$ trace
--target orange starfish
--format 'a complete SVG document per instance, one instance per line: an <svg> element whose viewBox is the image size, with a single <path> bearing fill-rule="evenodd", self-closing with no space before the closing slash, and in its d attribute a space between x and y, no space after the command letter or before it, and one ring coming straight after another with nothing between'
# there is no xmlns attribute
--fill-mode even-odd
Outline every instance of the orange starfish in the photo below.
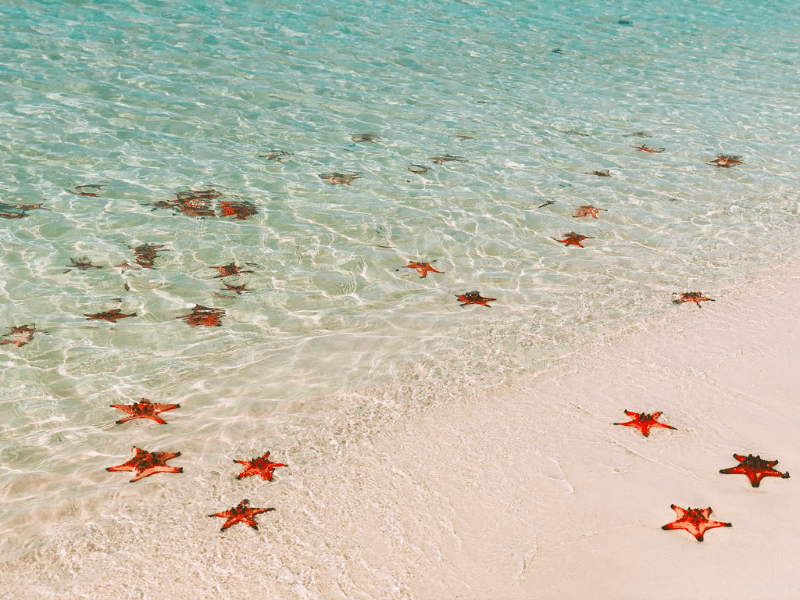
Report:
<svg viewBox="0 0 800 600"><path fill-rule="evenodd" d="M586 239L591 239L593 238L578 234L574 232L569 232L571 233L563 234L566 239L560 240L553 238L554 240L565 244L565 246L574 245L582 248L584 247L580 242Z"/></svg>
<svg viewBox="0 0 800 600"><path fill-rule="evenodd" d="M240 267L236 266L235 262L229 263L231 264L220 266L216 266L210 267L217 269L221 273L214 278L219 278L237 275L241 273L253 273L253 270L244 270Z"/></svg>
<svg viewBox="0 0 800 600"><path fill-rule="evenodd" d="M114 309L104 312L100 312L92 314L85 314L88 320L103 320L108 322L115 323L118 319L137 316L137 313L123 314L120 309Z"/></svg>
<svg viewBox="0 0 800 600"><path fill-rule="evenodd" d="M271 481L273 477L273 469L280 467L285 467L288 465L281 463L274 463L269 460L270 452L266 452L262 457L253 459L252 461L247 461L233 460L234 463L245 465L245 470L237 476L237 479L256 475L260 475L264 481Z"/></svg>
<svg viewBox="0 0 800 600"><path fill-rule="evenodd" d="M679 297L672 302L676 304L680 304L686 302L693 302L697 304L698 308L701 308L700 301L716 301L713 299L702 296L702 292L687 292L685 293L676 293Z"/></svg>
<svg viewBox="0 0 800 600"><path fill-rule="evenodd" d="M3 335L2 337L7 339L0 340L0 345L12 344L18 347L20 347L30 342L33 337L33 335L36 331L35 326L24 325L20 326L12 326L10 333Z"/></svg>
<svg viewBox="0 0 800 600"><path fill-rule="evenodd" d="M409 268L414 269L420 274L420 278L426 278L428 272L443 273L443 272L437 270L430 266L430 263L425 263L413 261L410 261L409 264L401 268Z"/></svg>
<svg viewBox="0 0 800 600"><path fill-rule="evenodd" d="M489 307L488 302L497 300L494 298L488 298L482 297L478 291L472 291L461 295L456 295L456 297L459 301L464 302L460 305L463 307L470 304L475 304L487 307Z"/></svg>
<svg viewBox="0 0 800 600"><path fill-rule="evenodd" d="M664 152L665 148L655 149L650 148L645 145L640 145L642 146L634 146L633 148L644 152L653 153L660 153Z"/></svg>
<svg viewBox="0 0 800 600"><path fill-rule="evenodd" d="M200 305L196 305L193 309L192 313L178 317L177 318L186 320L184 321L192 326L221 326L221 322L220 317L224 315L225 311L222 309L211 308Z"/></svg>
<svg viewBox="0 0 800 600"><path fill-rule="evenodd" d="M688 508L684 509L672 504L671 507L676 512L678 519L673 522L663 526L662 529L667 530L684 529L693 535L699 542L703 542L704 533L709 529L721 527L732 527L731 523L716 521L710 521L708 518L713 510L710 507L705 509L694 509Z"/></svg>
<svg viewBox="0 0 800 600"><path fill-rule="evenodd" d="M223 286L224 284L226 290L234 292L238 295L244 292L249 292L253 290L246 288L245 284L237 286L233 285L223 282Z"/></svg>
<svg viewBox="0 0 800 600"><path fill-rule="evenodd" d="M174 467L166 465L166 461L181 455L180 451L176 453L164 452L149 452L133 446L135 456L127 462L117 466L108 467L106 470L111 472L122 471L130 471L136 473L135 477L131 481L132 483L156 473L183 473L183 467Z"/></svg>
<svg viewBox="0 0 800 600"><path fill-rule="evenodd" d="M249 499L244 499L235 507L227 511L208 515L210 517L218 517L227 519L219 531L224 531L233 525L239 522L245 523L255 530L259 530L254 517L259 514L275 510L274 508L249 508Z"/></svg>
<svg viewBox="0 0 800 600"><path fill-rule="evenodd" d="M786 479L790 477L789 473L782 473L772 468L779 462L776 460L770 461L762 459L760 456L754 456L751 454L746 457L741 455L733 454L734 458L741 464L731 468L720 470L720 473L727 474L745 474L750 480L752 487L759 487L761 480L766 476L778 477Z"/></svg>
<svg viewBox="0 0 800 600"><path fill-rule="evenodd" d="M656 427L671 429L677 429L674 427L656 421L661 414L661 412L656 412L651 414L645 413L637 413L625 410L625 414L633 420L623 423L614 423L614 425L618 425L634 427L640 431L644 437L648 437L651 428Z"/></svg>
<svg viewBox="0 0 800 600"><path fill-rule="evenodd" d="M257 209L252 203L245 201L221 201L219 204L222 216L235 216L237 220L244 220L249 217L257 214Z"/></svg>
<svg viewBox="0 0 800 600"><path fill-rule="evenodd" d="M729 168L735 165L740 164L745 164L740 160L742 156L736 156L720 154L717 158L710 162L709 164L718 167L725 168Z"/></svg>
<svg viewBox="0 0 800 600"><path fill-rule="evenodd" d="M597 208L591 205L586 206L582 206L578 208L574 218L582 217L587 216L591 216L597 220L597 211L607 211L607 209Z"/></svg>
<svg viewBox="0 0 800 600"><path fill-rule="evenodd" d="M27 205L16 203L8 203L0 202L0 217L8 219L21 218L27 217L29 211L38 209L47 210L41 204Z"/></svg>
<svg viewBox="0 0 800 600"><path fill-rule="evenodd" d="M160 413L179 408L180 404L153 404L147 398L142 398L140 402L135 403L131 405L109 405L112 407L123 411L131 415L115 422L121 424L134 419L150 419L160 424L168 424L165 420L157 416Z"/></svg>

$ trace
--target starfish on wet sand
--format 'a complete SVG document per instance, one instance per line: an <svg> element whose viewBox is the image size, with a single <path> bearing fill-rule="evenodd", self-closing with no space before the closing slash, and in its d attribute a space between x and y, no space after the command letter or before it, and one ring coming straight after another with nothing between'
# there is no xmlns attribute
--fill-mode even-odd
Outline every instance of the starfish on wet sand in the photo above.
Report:
<svg viewBox="0 0 800 600"><path fill-rule="evenodd" d="M702 292L686 292L684 293L673 293L679 297L673 300L673 304L681 304L687 302L693 302L697 304L698 308L701 308L700 301L716 301L713 299L709 298L702 295Z"/></svg>
<svg viewBox="0 0 800 600"><path fill-rule="evenodd" d="M262 457L256 458L251 461L246 461L234 460L233 463L241 464L247 467L237 477L238 480L246 477L258 475L265 481L271 481L273 478L273 469L280 467L286 467L287 465L283 463L272 463L269 458L270 452L266 452Z"/></svg>
<svg viewBox="0 0 800 600"><path fill-rule="evenodd" d="M693 535L699 542L703 542L705 530L716 528L723 527L732 527L731 523L716 521L712 521L708 518L712 512L712 508L698 509L694 509L688 508L684 509L672 504L671 507L676 512L678 519L662 527L662 529L667 530L684 529Z"/></svg>
<svg viewBox="0 0 800 600"><path fill-rule="evenodd" d="M262 154L258 157L264 157L268 160L274 161L281 162L283 158L294 154L286 151L278 150L271 150L266 154Z"/></svg>
<svg viewBox="0 0 800 600"><path fill-rule="evenodd" d="M382 138L374 133L363 133L361 134L356 134L351 137L351 140L355 143L366 143L364 142L375 143Z"/></svg>
<svg viewBox="0 0 800 600"><path fill-rule="evenodd" d="M238 522L242 522L257 530L259 529L254 517L259 514L275 510L274 508L253 508L249 507L250 503L248 499L244 499L236 506L227 511L208 515L210 517L217 517L227 519L219 531L224 531Z"/></svg>
<svg viewBox="0 0 800 600"><path fill-rule="evenodd" d="M332 173L324 173L319 175L320 179L326 180L335 185L350 185L356 179L361 178L361 175L357 173L346 174L336 172Z"/></svg>
<svg viewBox="0 0 800 600"><path fill-rule="evenodd" d="M91 314L85 314L88 320L101 320L114 323L119 319L137 316L137 313L123 314L120 309L113 309L108 311Z"/></svg>
<svg viewBox="0 0 800 600"><path fill-rule="evenodd" d="M24 325L20 326L12 326L10 333L1 336L5 339L0 340L0 345L12 344L18 347L20 347L32 341L34 332L37 332L35 325Z"/></svg>
<svg viewBox="0 0 800 600"><path fill-rule="evenodd" d="M591 216L597 220L597 211L607 211L607 209L597 208L591 205L586 206L581 206L577 208L577 211L573 218L575 218L587 216Z"/></svg>
<svg viewBox="0 0 800 600"><path fill-rule="evenodd" d="M423 262L410 261L409 264L401 268L407 268L414 269L417 271L421 278L427 277L427 272L444 273L435 269L427 262L423 263Z"/></svg>
<svg viewBox="0 0 800 600"><path fill-rule="evenodd" d="M219 206L221 212L221 216L234 216L239 220L244 220L249 217L257 214L257 208L252 203L245 201L220 201Z"/></svg>
<svg viewBox="0 0 800 600"><path fill-rule="evenodd" d="M610 171L607 169L603 170L596 170L587 174L592 175L600 177L610 177Z"/></svg>
<svg viewBox="0 0 800 600"><path fill-rule="evenodd" d="M255 271L249 270L244 270L240 267L236 266L235 261L227 265L215 266L210 267L218 270L220 274L214 277L219 278L237 275L241 273L252 273ZM247 263L248 265L251 263Z"/></svg>
<svg viewBox="0 0 800 600"><path fill-rule="evenodd" d="M437 164L441 164L447 162L468 162L464 157L446 154L445 154L440 156L430 157L430 160Z"/></svg>
<svg viewBox="0 0 800 600"><path fill-rule="evenodd" d="M91 268L100 269L104 267L98 266L93 265L89 259L84 257L79 259L70 258L72 266L63 271L65 273L70 272L72 269L87 270Z"/></svg>
<svg viewBox="0 0 800 600"><path fill-rule="evenodd" d="M660 153L664 152L665 148L661 148L657 149L650 148L645 145L640 145L642 146L634 146L633 148L638 150L641 151L651 153Z"/></svg>
<svg viewBox="0 0 800 600"><path fill-rule="evenodd" d="M415 174L422 174L427 173L428 169L429 168L423 167L425 166L415 164L411 164L408 168L409 171Z"/></svg>
<svg viewBox="0 0 800 600"><path fill-rule="evenodd" d="M180 404L153 404L147 398L142 398L140 402L137 402L130 405L109 405L113 408L121 410L131 416L115 421L118 425L134 419L149 419L161 424L167 424L167 422L157 415L160 413L179 408Z"/></svg>
<svg viewBox="0 0 800 600"><path fill-rule="evenodd" d="M734 458L741 463L735 467L720 470L720 473L727 474L745 474L750 480L752 487L759 487L761 480L767 476L784 478L785 479L790 477L789 473L781 473L773 468L778 462L778 460L765 460L758 456L754 456L750 453L747 457L733 453Z"/></svg>
<svg viewBox="0 0 800 600"><path fill-rule="evenodd" d="M135 482L145 477L158 473L183 473L183 467L174 467L166 465L166 461L181 455L180 451L176 453L164 452L149 452L133 446L135 456L127 462L117 466L108 467L106 470L111 472L122 471L130 471L136 474L134 478L130 481Z"/></svg>
<svg viewBox="0 0 800 600"><path fill-rule="evenodd" d="M737 156L720 154L719 156L708 164L722 168L730 168L735 165L740 164L744 164L744 162L740 160L742 156Z"/></svg>
<svg viewBox="0 0 800 600"><path fill-rule="evenodd" d="M619 425L633 427L639 430L644 437L649 437L650 429L656 427L656 428L677 429L674 427L658 422L657 420L662 413L660 412L656 412L651 414L645 413L636 413L631 411L625 410L625 414L633 420L623 423L614 423L614 425Z"/></svg>
<svg viewBox="0 0 800 600"><path fill-rule="evenodd" d="M221 326L221 322L220 317L224 315L225 311L221 309L212 308L200 305L195 305L191 313L176 318L182 319L191 326Z"/></svg>
<svg viewBox="0 0 800 600"><path fill-rule="evenodd" d="M8 203L0 202L0 217L8 219L22 218L27 217L29 211L38 209L47 210L40 204L27 205L16 203Z"/></svg>
<svg viewBox="0 0 800 600"><path fill-rule="evenodd" d="M554 240L565 244L565 246L574 245L583 248L584 246L580 243L586 239L593 239L590 237L578 234L574 232L570 232L563 235L565 239L559 241L557 238L553 238Z"/></svg>
<svg viewBox="0 0 800 600"><path fill-rule="evenodd" d="M487 307L490 307L488 302L495 301L495 298L490 298L482 297L479 291L472 291L460 295L456 295L457 299L463 303L459 306L463 307L470 304L475 304Z"/></svg>

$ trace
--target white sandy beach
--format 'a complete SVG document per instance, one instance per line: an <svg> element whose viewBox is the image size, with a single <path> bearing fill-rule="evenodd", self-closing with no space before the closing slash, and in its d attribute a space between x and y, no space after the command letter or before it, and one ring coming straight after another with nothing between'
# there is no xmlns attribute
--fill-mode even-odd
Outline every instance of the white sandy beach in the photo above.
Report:
<svg viewBox="0 0 800 600"><path fill-rule="evenodd" d="M796 510L800 477L800 395L797 376L800 359L799 277L796 264L777 268L718 295L715 303L665 305L671 316L667 324L626 335L584 352L554 372L533 376L510 388L499 389L481 401L429 409L347 449L325 468L296 469L290 479L302 477L306 494L302 505L286 506L277 487L270 505L280 509L262 517L258 534L240 525L222 536L197 517L206 508L201 500L158 525L164 536L154 537L152 527L136 526L112 539L99 533L61 554L46 550L15 564L13 587L34 597L150 598L481 599L652 599L794 598L800 586L796 560L800 553L800 518ZM732 528L711 529L701 544L685 531L662 531L661 526L675 519L670 505L713 508L712 519L732 522ZM766 478L756 490L743 475L721 475L718 470L736 465L732 453L779 459L778 469L792 473L793 479ZM663 411L661 420L677 430L654 429L646 439L633 429L611 425L626 420L623 409L639 412Z"/></svg>

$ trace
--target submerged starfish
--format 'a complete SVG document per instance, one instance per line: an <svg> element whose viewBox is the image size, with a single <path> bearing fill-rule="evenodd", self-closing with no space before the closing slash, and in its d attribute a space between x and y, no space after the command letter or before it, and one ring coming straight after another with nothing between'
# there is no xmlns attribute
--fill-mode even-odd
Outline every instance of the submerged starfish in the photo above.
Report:
<svg viewBox="0 0 800 600"><path fill-rule="evenodd" d="M362 134L354 134L351 138L354 143L362 143L366 142L375 143L376 141L382 139L377 134L373 133L364 133Z"/></svg>
<svg viewBox="0 0 800 600"><path fill-rule="evenodd" d="M83 184L85 185L80 185L68 190L71 193L82 196L93 197L97 197L100 195L95 191L91 192L83 191L77 191L80 190L90 189L92 190L100 190L109 184Z"/></svg>
<svg viewBox="0 0 800 600"><path fill-rule="evenodd" d="M432 157L430 159L435 163L440 164L453 161L460 162L467 162L467 160L463 157L446 154L445 155Z"/></svg>
<svg viewBox="0 0 800 600"><path fill-rule="evenodd" d="M563 132L567 134L582 136L583 137L588 137L588 134L582 133L575 130L570 130Z"/></svg>
<svg viewBox="0 0 800 600"><path fill-rule="evenodd" d="M651 135L644 132L632 132L634 133L627 134L622 137L644 137L642 138L648 137L652 137Z"/></svg>
<svg viewBox="0 0 800 600"><path fill-rule="evenodd" d="M710 521L708 518L713 510L710 507L705 509L694 509L688 508L684 509L672 504L671 507L676 512L678 519L662 527L663 530L685 529L695 537L701 543L705 532L709 529L721 527L732 527L731 523L716 521Z"/></svg>
<svg viewBox="0 0 800 600"><path fill-rule="evenodd" d="M573 218L575 218L587 216L591 216L597 220L597 211L607 211L607 209L597 208L591 205L577 207L577 211Z"/></svg>
<svg viewBox="0 0 800 600"><path fill-rule="evenodd" d="M540 208L545 207L556 203L554 202L556 201L548 200L542 204L537 207Z"/></svg>
<svg viewBox="0 0 800 600"><path fill-rule="evenodd" d="M214 266L210 267L218 270L220 274L214 277L219 278L237 275L241 273L252 273L255 271L249 270L244 270L240 267L236 266L235 262L229 263L231 264L220 266ZM251 263L246 263L249 265Z"/></svg>
<svg viewBox="0 0 800 600"><path fill-rule="evenodd" d="M657 149L653 149L643 145L639 146L634 146L633 148L644 152L653 153L660 153L664 152L664 148Z"/></svg>
<svg viewBox="0 0 800 600"><path fill-rule="evenodd" d="M100 266L96 266L92 264L89 259L84 257L79 259L70 258L72 266L63 271L65 273L70 272L72 269L87 270L91 268L100 269L104 267Z"/></svg>
<svg viewBox="0 0 800 600"><path fill-rule="evenodd" d="M2 337L7 339L0 340L0 345L12 344L18 347L20 347L30 342L33 337L33 335L36 331L35 326L24 325L20 326L12 326L10 333L3 335Z"/></svg>
<svg viewBox="0 0 800 600"><path fill-rule="evenodd" d="M108 322L115 323L118 319L137 316L137 313L123 314L120 309L114 309L104 312L100 312L92 314L85 314L88 320L103 320Z"/></svg>
<svg viewBox="0 0 800 600"><path fill-rule="evenodd" d="M108 467L106 470L111 472L122 471L130 471L137 474L131 481L132 483L156 473L183 473L183 467L174 467L166 465L166 461L181 455L180 451L176 453L164 452L149 452L133 446L135 456L127 462L117 466Z"/></svg>
<svg viewBox="0 0 800 600"><path fill-rule="evenodd" d="M245 523L254 529L259 530L254 517L259 514L275 510L274 508L249 508L249 499L244 499L236 506L227 511L208 515L210 517L218 517L227 519L219 531L224 531L233 525L239 522Z"/></svg>
<svg viewBox="0 0 800 600"><path fill-rule="evenodd" d="M473 291L460 295L456 295L457 299L463 303L459 306L463 307L470 304L475 304L487 307L490 307L487 302L495 301L495 298L488 298L482 297L478 291Z"/></svg>
<svg viewBox="0 0 800 600"><path fill-rule="evenodd" d="M720 154L717 158L710 162L709 164L718 167L725 168L729 168L735 165L740 164L745 164L740 160L742 156L737 156Z"/></svg>
<svg viewBox="0 0 800 600"><path fill-rule="evenodd" d="M158 252L165 245L147 244L143 244L132 249L136 258L135 263L145 268L152 268Z"/></svg>
<svg viewBox="0 0 800 600"><path fill-rule="evenodd" d="M224 288L221 289L234 292L239 295L243 292L249 292L253 290L246 288L246 284L236 286L223 282Z"/></svg>
<svg viewBox="0 0 800 600"><path fill-rule="evenodd" d="M168 424L161 417L157 417L158 413L169 411L180 407L180 404L153 404L147 398L142 398L141 401L130 405L109 405L113 408L116 408L125 412L131 416L115 421L118 425L134 419L150 419L160 424Z"/></svg>
<svg viewBox="0 0 800 600"><path fill-rule="evenodd" d="M28 217L27 213L32 210L40 209L45 210L42 204L27 205L16 203L8 203L0 202L0 217L8 219L21 218Z"/></svg>
<svg viewBox="0 0 800 600"><path fill-rule="evenodd" d="M286 467L287 465L283 463L274 463L269 460L270 452L266 452L262 457L253 459L252 461L247 461L233 460L234 463L245 465L245 470L237 476L237 479L256 475L260 475L264 481L271 481L273 477L273 469L280 467Z"/></svg>
<svg viewBox="0 0 800 600"><path fill-rule="evenodd" d="M750 480L752 487L759 487L761 480L767 476L778 477L786 479L790 477L789 473L782 473L772 468L778 463L778 460L769 461L763 459L759 456L754 456L750 454L746 457L741 455L733 454L734 458L741 464L731 468L720 470L720 473L727 474L745 474Z"/></svg>
<svg viewBox="0 0 800 600"><path fill-rule="evenodd" d="M637 413L625 410L625 414L633 420L623 423L614 423L614 425L618 425L634 427L640 431L644 437L648 437L651 428L656 427L671 429L677 429L674 427L661 423L657 421L658 417L663 413L657 412L651 414L645 413Z"/></svg>
<svg viewBox="0 0 800 600"><path fill-rule="evenodd" d="M333 173L325 173L318 175L321 179L330 181L331 184L339 185L341 184L345 185L349 185L356 179L361 177L359 173L345 174L335 172Z"/></svg>
<svg viewBox="0 0 800 600"><path fill-rule="evenodd" d="M409 264L401 268L408 268L415 269L422 279L423 278L427 277L427 272L444 273L437 270L430 266L430 263L425 262L425 263L413 261L410 261Z"/></svg>
<svg viewBox="0 0 800 600"><path fill-rule="evenodd" d="M588 174L597 176L602 177L610 177L610 171L606 169L604 170L596 170L592 172L588 173Z"/></svg>
<svg viewBox="0 0 800 600"><path fill-rule="evenodd" d="M178 317L180 319L184 319L186 323L192 326L221 326L221 322L220 317L226 313L223 309L210 308L200 305L196 305L193 309L192 313Z"/></svg>
<svg viewBox="0 0 800 600"><path fill-rule="evenodd" d="M257 214L257 209L252 203L245 201L222 201L218 204L221 211L221 216L234 216L239 220L244 220L249 217Z"/></svg>
<svg viewBox="0 0 800 600"><path fill-rule="evenodd" d="M280 163L284 157L293 155L293 153L288 152L280 150L271 150L266 154L259 155L259 157L264 157L268 160L274 160Z"/></svg>
<svg viewBox="0 0 800 600"><path fill-rule="evenodd" d="M571 233L563 234L566 239L560 240L553 238L554 240L565 244L565 246L574 245L582 248L584 247L580 242L586 239L591 239L593 238L578 234L574 232L569 232Z"/></svg>
<svg viewBox="0 0 800 600"><path fill-rule="evenodd" d="M408 168L409 171L415 174L422 174L427 173L428 169L429 168L423 167L425 166L415 164L411 164Z"/></svg>
<svg viewBox="0 0 800 600"><path fill-rule="evenodd" d="M693 302L697 304L698 308L701 308L700 301L716 301L713 299L702 296L702 292L687 292L685 293L674 293L678 295L678 298L673 300L673 303L680 304L686 302Z"/></svg>
<svg viewBox="0 0 800 600"><path fill-rule="evenodd" d="M460 134L457 134L453 136L456 140L461 141L472 140L476 139L473 136Z"/></svg>
<svg viewBox="0 0 800 600"><path fill-rule="evenodd" d="M159 208L171 209L175 212L182 212L192 217L199 217L203 218L208 216L212 217L216 215L210 201L223 195L220 191L213 189L204 190L177 192L175 200L167 200L159 201L153 204L155 210Z"/></svg>

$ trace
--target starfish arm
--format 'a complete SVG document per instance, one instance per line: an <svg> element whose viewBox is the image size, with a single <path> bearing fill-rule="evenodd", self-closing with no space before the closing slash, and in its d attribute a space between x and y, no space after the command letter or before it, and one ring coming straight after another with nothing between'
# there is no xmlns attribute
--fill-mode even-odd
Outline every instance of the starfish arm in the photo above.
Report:
<svg viewBox="0 0 800 600"><path fill-rule="evenodd" d="M734 453L733 456L737 461L742 462L746 459L746 457L742 455L739 455Z"/></svg>
<svg viewBox="0 0 800 600"><path fill-rule="evenodd" d="M168 424L165 420L155 414L151 415L148 415L143 418L147 418L153 420L159 424Z"/></svg>
<svg viewBox="0 0 800 600"><path fill-rule="evenodd" d="M154 409L156 413L164 412L180 408L180 404L153 404Z"/></svg>
<svg viewBox="0 0 800 600"><path fill-rule="evenodd" d="M230 516L230 511L226 511L224 512L216 513L208 515L206 516L210 517L229 518Z"/></svg>
<svg viewBox="0 0 800 600"><path fill-rule="evenodd" d="M684 518L682 517L688 512L684 509L673 504L672 503L671 508L676 512L678 519Z"/></svg>
<svg viewBox="0 0 800 600"><path fill-rule="evenodd" d="M652 426L670 429L675 430L676 428L672 426L666 424L660 423L656 423L652 425Z"/></svg>
<svg viewBox="0 0 800 600"><path fill-rule="evenodd" d="M117 466L107 467L106 470L110 472L129 471L135 471L135 467L129 465L127 463Z"/></svg>
<svg viewBox="0 0 800 600"><path fill-rule="evenodd" d="M224 531L229 528L233 525L241 520L240 518L234 517L230 517L223 525L220 530L220 531Z"/></svg>
<svg viewBox="0 0 800 600"><path fill-rule="evenodd" d="M116 421L115 423L118 424L122 424L126 422L134 419L136 417L130 416L132 417L127 417Z"/></svg>
<svg viewBox="0 0 800 600"><path fill-rule="evenodd" d="M241 479L258 474L258 471L251 466L247 466L249 467L247 468L237 476L237 479Z"/></svg>
<svg viewBox="0 0 800 600"><path fill-rule="evenodd" d="M740 466L735 466L737 467L733 467L725 469L720 470L719 472L723 474L742 474L746 473L744 468Z"/></svg>

